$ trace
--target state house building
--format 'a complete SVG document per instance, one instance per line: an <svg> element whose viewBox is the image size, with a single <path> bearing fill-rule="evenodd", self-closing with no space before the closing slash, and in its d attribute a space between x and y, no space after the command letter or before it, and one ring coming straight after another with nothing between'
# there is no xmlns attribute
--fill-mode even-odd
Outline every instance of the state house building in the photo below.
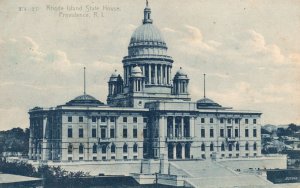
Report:
<svg viewBox="0 0 300 188"><path fill-rule="evenodd" d="M30 117L30 131L29 158L33 160L54 161L79 161L124 160L157 159L163 154L167 155L170 160L175 159L187 160L192 159L206 159L214 157L220 158L253 157L261 155L260 112L235 110L229 107L224 107L210 99L205 97L192 103L189 93L189 78L187 73L181 68L172 75L173 58L167 54L167 45L161 33L155 26L151 17L151 10L147 4L144 10L144 18L141 25L132 34L128 48L128 55L123 58L123 75L113 72L108 82L108 88L107 105L93 97L85 93L62 105L50 108L35 107L29 111Z"/></svg>

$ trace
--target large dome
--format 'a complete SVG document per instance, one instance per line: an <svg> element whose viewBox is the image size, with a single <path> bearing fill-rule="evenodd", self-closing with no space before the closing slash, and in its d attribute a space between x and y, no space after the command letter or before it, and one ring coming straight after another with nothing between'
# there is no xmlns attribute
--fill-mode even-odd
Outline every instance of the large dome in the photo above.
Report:
<svg viewBox="0 0 300 188"><path fill-rule="evenodd" d="M129 46L145 45L156 46L161 46L166 47L166 44L162 35L160 31L151 23L147 23L138 27L134 32L131 37Z"/></svg>
<svg viewBox="0 0 300 188"><path fill-rule="evenodd" d="M147 4L145 9L144 10L144 15L143 24L137 28L136 29L132 34L128 48L128 55L129 57L144 56L162 56L160 55L166 56L167 54L167 46L165 42L164 38L158 28L153 25L153 21L151 17L151 10Z"/></svg>

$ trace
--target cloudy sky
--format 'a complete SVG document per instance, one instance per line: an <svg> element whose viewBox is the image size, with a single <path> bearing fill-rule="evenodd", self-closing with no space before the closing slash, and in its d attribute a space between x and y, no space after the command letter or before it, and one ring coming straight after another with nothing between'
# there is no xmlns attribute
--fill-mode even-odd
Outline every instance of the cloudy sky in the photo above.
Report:
<svg viewBox="0 0 300 188"><path fill-rule="evenodd" d="M263 123L282 124L293 123L300 123L300 2L293 0L230 0L226 1L214 0L189 0L185 1L173 0L149 0L154 23L162 32L169 48L168 53L174 60L173 74L181 66L190 75L190 91L193 101L203 97L202 73L207 73L207 96L224 106L231 106L237 109L259 110L263 112ZM18 126L28 128L28 110L36 106L49 107L62 104L83 93L83 84L82 73L83 67L87 66L87 92L102 101L106 102L107 90L107 80L115 68L122 74L122 58L126 55L130 37L135 28L141 24L145 0L109 0L59 1L54 0L42 1L0 0L0 11L0 131ZM62 15L75 12L66 10L67 6L82 6L82 10L77 10L76 13L88 14L89 17L64 18ZM96 7L100 9L87 13L87 6ZM60 6L65 10L57 10ZM97 12L98 17L92 13Z"/></svg>

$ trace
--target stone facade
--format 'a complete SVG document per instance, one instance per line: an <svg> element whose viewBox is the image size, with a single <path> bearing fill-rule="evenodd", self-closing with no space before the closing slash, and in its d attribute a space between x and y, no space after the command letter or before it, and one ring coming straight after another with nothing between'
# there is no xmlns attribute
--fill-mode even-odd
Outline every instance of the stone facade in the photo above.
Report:
<svg viewBox="0 0 300 188"><path fill-rule="evenodd" d="M29 158L33 160L54 161L93 161L124 160L158 159L165 154L169 160L182 160L216 158L226 158L255 157L261 155L260 112L256 111L250 111L234 110L230 107L223 107L219 104L205 97L192 103L189 94L189 77L181 67L171 79L173 59L167 55L167 46L159 30L154 26L151 17L151 10L147 5L144 11L143 23L132 35L128 49L128 55L123 58L124 73L123 77L115 71L108 80L108 88L107 105L87 94L79 96L63 105L47 109L37 107L30 110L30 135Z"/></svg>

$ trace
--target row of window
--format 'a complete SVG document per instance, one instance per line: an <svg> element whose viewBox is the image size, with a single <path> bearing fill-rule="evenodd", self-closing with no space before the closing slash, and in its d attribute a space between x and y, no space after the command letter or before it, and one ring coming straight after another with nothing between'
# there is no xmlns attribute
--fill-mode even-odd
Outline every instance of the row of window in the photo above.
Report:
<svg viewBox="0 0 300 188"><path fill-rule="evenodd" d="M227 137L231 138L232 137L233 137L232 129L227 129ZM239 137L239 129L234 129L234 137ZM220 137L225 137L225 131L224 129L220 129ZM206 137L205 130L203 127L201 130L201 137ZM209 137L214 137L214 129L210 129L209 135L211 136ZM249 137L249 129L245 129L245 137ZM257 137L257 129L253 129L253 137Z"/></svg>
<svg viewBox="0 0 300 188"><path fill-rule="evenodd" d="M233 149L234 145L232 144L228 144L228 151L233 151ZM201 146L201 151L205 151L206 150L206 146L203 142ZM235 146L235 150L238 151L240 150L240 145L238 142ZM210 151L214 151L214 145L212 142L209 147L210 149ZM221 151L225 151L225 145L223 142L221 146ZM248 151L249 149L249 143L246 143L245 146L245 150ZM253 150L256 151L257 149L257 143L254 143L253 146Z"/></svg>
<svg viewBox="0 0 300 188"><path fill-rule="evenodd" d="M101 118L100 116L100 121L103 122L107 122L109 120L111 122L115 122L116 117L108 117L102 116ZM97 117L94 116L90 119L92 119L92 122L95 122L93 123L97 122ZM68 116L68 122L73 122L73 118L72 116ZM132 117L132 121L133 123L137 123L137 117ZM79 116L78 119L79 122L83 122L83 116ZM123 122L127 122L128 121L128 117L123 117ZM144 118L143 121L145 123L147 122L147 118Z"/></svg>
<svg viewBox="0 0 300 188"><path fill-rule="evenodd" d="M239 118L234 118L236 119L227 119L227 124L230 124L234 121L235 124L237 124L241 121L240 120ZM220 121L221 125L222 124L225 122L225 118L221 118ZM209 123L214 123L214 118L210 118L209 121ZM245 124L249 124L249 119L244 119ZM205 123L205 118L201 118L201 123ZM255 124L257 123L257 120L255 119L251 119L253 120L252 123Z"/></svg>
<svg viewBox="0 0 300 188"><path fill-rule="evenodd" d="M106 145L100 145L94 144L92 148L92 153L95 154L99 151L101 150L102 155L103 154L106 154L109 149L111 153L115 153L116 151L116 145L114 144L110 145L112 146L110 147ZM84 145L82 144L80 144L78 149L78 153L81 154L85 153L84 152ZM73 149L74 151L73 145L70 143L68 147L68 154L73 154ZM125 143L124 142L123 149L123 153L128 153L128 145ZM133 153L137 153L138 151L138 145L135 143L133 146ZM99 147L99 150L98 149Z"/></svg>
<svg viewBox="0 0 300 188"><path fill-rule="evenodd" d="M100 138L107 138L107 129L105 128L101 128L100 131ZM79 128L78 131L78 136L79 138L83 138L84 136L84 130L83 128ZM122 134L123 138L127 138L128 136L128 130L127 128L123 128L123 130ZM110 137L108 138L115 138L115 129L113 128L111 128L109 134ZM72 128L68 128L68 138L73 138L73 130ZM96 128L92 128L92 138L96 138L97 136L97 132ZM133 128L133 138L137 138L138 133L137 132L137 128ZM146 133L145 128L144 130L144 136Z"/></svg>

